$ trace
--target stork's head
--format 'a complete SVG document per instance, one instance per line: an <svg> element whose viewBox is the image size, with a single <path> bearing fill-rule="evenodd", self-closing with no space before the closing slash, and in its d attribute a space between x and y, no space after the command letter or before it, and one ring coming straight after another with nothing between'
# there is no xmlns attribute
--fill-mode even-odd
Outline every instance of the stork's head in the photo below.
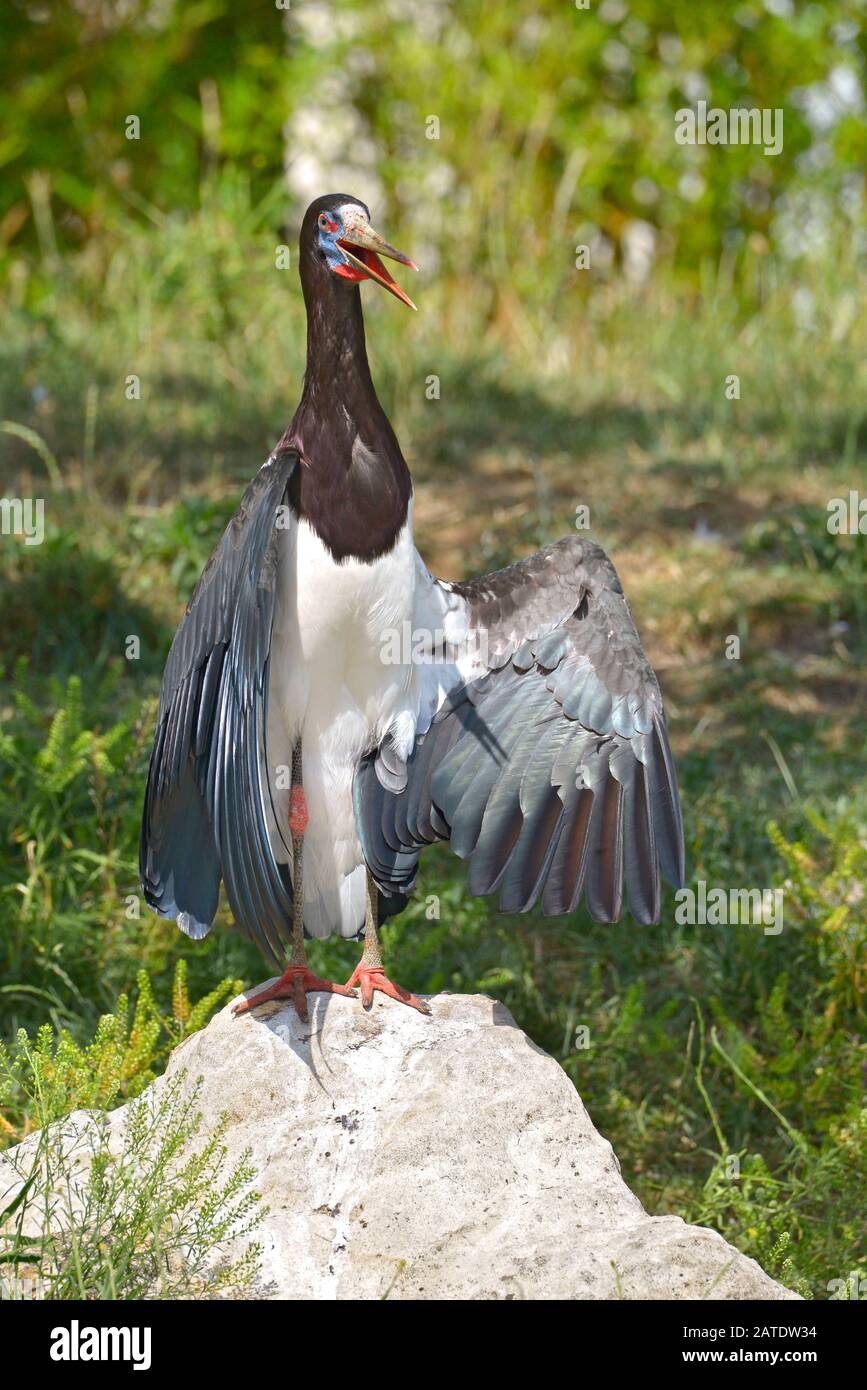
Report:
<svg viewBox="0 0 867 1390"><path fill-rule="evenodd" d="M351 283L371 278L411 308L417 307L395 281L380 259L384 256L417 270L415 263L389 243L371 226L369 211L359 200L343 194L330 194L316 199L307 209L301 231L302 261L306 253L311 254L330 275Z"/></svg>

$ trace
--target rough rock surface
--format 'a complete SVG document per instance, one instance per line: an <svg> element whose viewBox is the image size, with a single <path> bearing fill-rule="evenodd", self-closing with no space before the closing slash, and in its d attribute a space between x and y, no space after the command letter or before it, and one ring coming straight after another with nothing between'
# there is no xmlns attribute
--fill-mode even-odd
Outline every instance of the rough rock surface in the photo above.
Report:
<svg viewBox="0 0 867 1390"><path fill-rule="evenodd" d="M233 1159L249 1146L269 1213L256 1236L264 1246L263 1294L293 1299L779 1299L796 1298L715 1233L672 1216L650 1217L623 1181L613 1149L595 1129L573 1085L557 1063L532 1043L501 1004L482 996L435 995L431 1019L379 996L368 1014L353 1000L319 994L309 996L310 1020L305 1025L283 1004L268 1004L238 1019L227 1009L175 1051L166 1076L182 1076L185 1087L204 1077L200 1103L208 1130L224 1110L231 1114L227 1142Z"/></svg>

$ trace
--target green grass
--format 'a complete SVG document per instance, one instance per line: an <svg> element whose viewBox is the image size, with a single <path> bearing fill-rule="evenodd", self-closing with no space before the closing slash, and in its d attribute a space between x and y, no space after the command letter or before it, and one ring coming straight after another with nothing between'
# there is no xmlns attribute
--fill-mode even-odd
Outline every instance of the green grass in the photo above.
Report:
<svg viewBox="0 0 867 1390"><path fill-rule="evenodd" d="M492 567L570 529L579 503L591 506L591 531L615 559L666 696L682 784L689 878L729 887L785 887L785 929L776 937L753 927L679 927L670 893L659 928L506 917L465 895L462 867L443 849L427 856L417 900L384 934L394 974L415 989L485 990L503 999L532 1037L563 1063L648 1209L705 1221L812 1297L827 1298L829 1281L867 1270L864 1227L865 905L867 826L864 701L865 537L829 537L825 504L867 478L867 320L850 309L864 298L864 276L843 245L832 258L792 266L785 282L757 260L760 309L747 310L720 274L691 291L663 277L647 287L545 288L524 302L501 284L495 311L481 284L420 281L418 317L365 291L373 372L415 475L417 542L434 570L451 578ZM0 713L0 1028L8 1038L49 1021L84 1049L144 966L165 1020L177 961L186 960L193 997L264 973L256 952L221 920L209 939L194 945L141 906L136 871L138 817L162 661L191 585L236 499L293 412L303 367L303 317L296 276L274 271L270 211L252 212L232 184L201 215L144 232L129 226L95 241L58 271L33 263L8 283L0 348L0 417L37 433L42 454L18 434L0 434L5 495L45 496L47 539L41 548L0 540L5 677ZM316 969L348 976L357 947L328 941L310 951ZM9 1140L35 1122L20 1097L5 1104ZM797 289L814 294L814 327L798 328ZM142 382L142 400L125 400L124 381L133 372ZM741 400L725 399L725 376L740 375ZM440 400L425 399L425 378L440 376ZM161 1066L172 1033L164 1029L151 1069ZM726 637L740 637L740 660L726 660ZM140 637L139 658L126 659L127 637Z"/></svg>

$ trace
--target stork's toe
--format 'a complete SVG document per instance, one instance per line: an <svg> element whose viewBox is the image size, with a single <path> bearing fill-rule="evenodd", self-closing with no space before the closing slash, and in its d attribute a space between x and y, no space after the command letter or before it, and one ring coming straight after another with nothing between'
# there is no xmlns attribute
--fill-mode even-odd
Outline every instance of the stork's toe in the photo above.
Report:
<svg viewBox="0 0 867 1390"><path fill-rule="evenodd" d="M372 1007L374 992L378 991L427 1015L431 1015L431 1010L427 1003L391 980L382 966L365 966L362 960L356 968L346 987L350 991L356 984L360 988L362 1004L366 1010Z"/></svg>
<svg viewBox="0 0 867 1390"><path fill-rule="evenodd" d="M323 979L317 976L305 966L290 966L278 980L237 1003L233 1008L233 1015L240 1016L267 1002L274 1000L291 1000L300 1018L304 1021L308 1019L307 994L313 992L327 992L357 998L356 992L352 987Z"/></svg>

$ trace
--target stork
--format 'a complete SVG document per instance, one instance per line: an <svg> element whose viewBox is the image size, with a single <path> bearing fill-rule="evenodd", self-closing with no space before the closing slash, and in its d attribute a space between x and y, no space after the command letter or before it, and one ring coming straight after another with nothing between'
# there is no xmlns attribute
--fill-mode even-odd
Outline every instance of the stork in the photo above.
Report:
<svg viewBox="0 0 867 1390"><path fill-rule="evenodd" d="M360 993L367 1009L378 991L426 1013L428 1004L388 978L380 954L378 924L407 904L424 846L443 839L468 865L469 892L498 895L501 911L574 915L582 899L596 922L619 920L625 899L638 924L660 921L661 875L680 887L684 872L683 832L676 777L659 686L642 646L614 567L599 545L575 533L481 579L450 583L433 577L414 546L411 475L373 385L366 352L360 283L370 279L415 309L382 260L418 268L372 228L367 206L346 194L315 199L304 216L300 237L300 275L307 315L307 361L301 400L289 427L252 482L203 571L173 640L164 672L142 818L140 866L146 901L194 940L206 936L216 914L221 880L236 923L283 973L235 1007L239 1015L269 1000L288 998L305 1019L309 992ZM304 939L363 938L363 954L347 985L320 979L306 965Z"/></svg>

